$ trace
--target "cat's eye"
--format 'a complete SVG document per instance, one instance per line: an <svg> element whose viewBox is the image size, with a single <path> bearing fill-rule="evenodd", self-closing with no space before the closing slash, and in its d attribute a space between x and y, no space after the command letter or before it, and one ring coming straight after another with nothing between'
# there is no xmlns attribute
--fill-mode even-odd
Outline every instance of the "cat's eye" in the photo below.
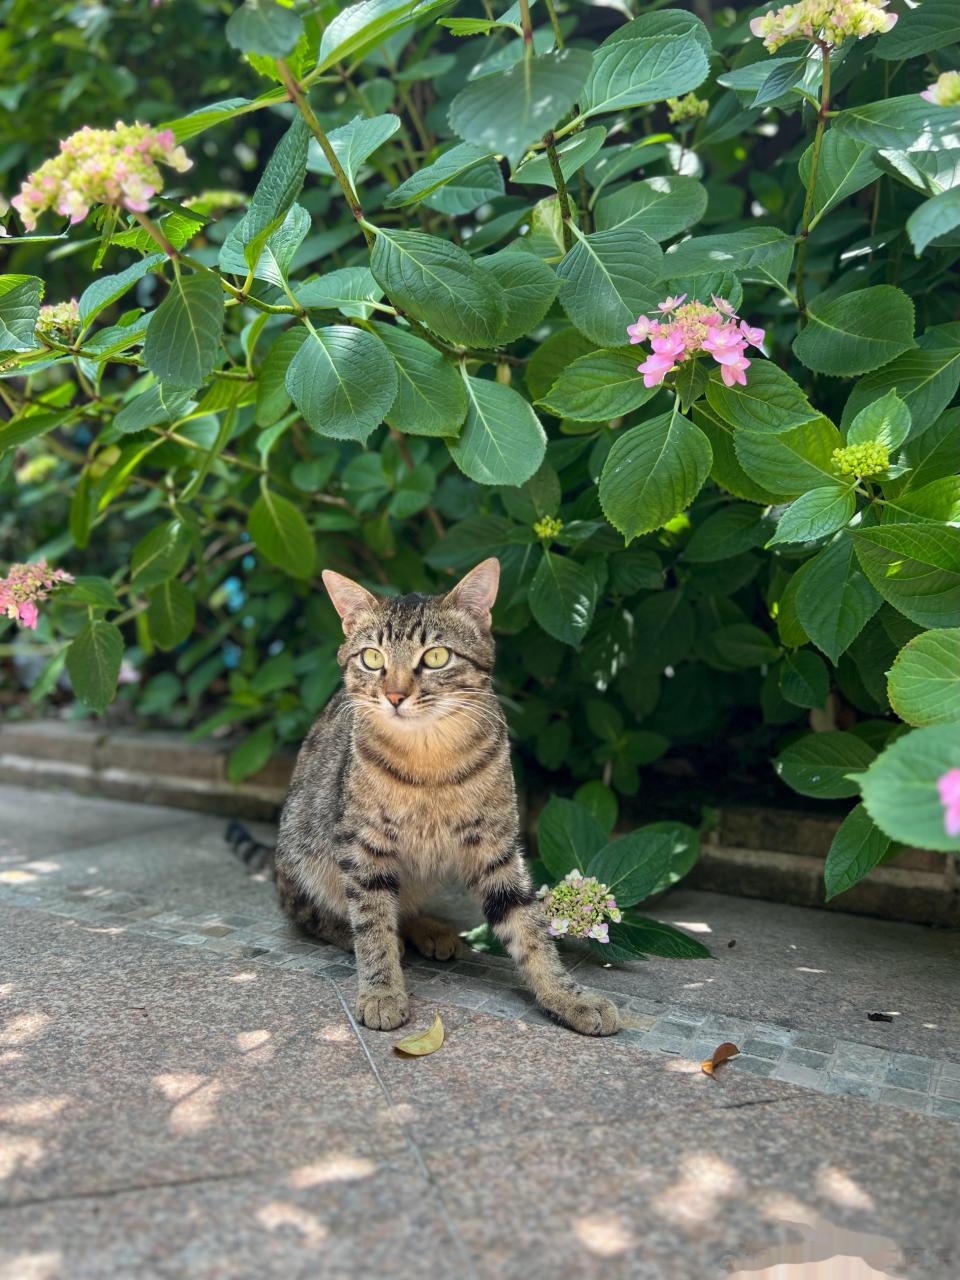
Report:
<svg viewBox="0 0 960 1280"><path fill-rule="evenodd" d="M385 664L385 659L383 654L378 650L369 646L361 651L361 662L368 670L379 670L383 668Z"/></svg>
<svg viewBox="0 0 960 1280"><path fill-rule="evenodd" d="M434 646L424 652L422 659L423 664L428 668L433 669L437 669L446 665L450 657L450 651L446 648L442 646Z"/></svg>

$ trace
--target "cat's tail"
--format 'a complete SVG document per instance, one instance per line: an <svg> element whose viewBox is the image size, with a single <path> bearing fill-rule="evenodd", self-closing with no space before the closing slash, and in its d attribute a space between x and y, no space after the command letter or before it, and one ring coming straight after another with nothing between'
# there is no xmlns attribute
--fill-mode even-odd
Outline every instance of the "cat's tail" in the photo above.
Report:
<svg viewBox="0 0 960 1280"><path fill-rule="evenodd" d="M258 841L244 824L233 818L228 824L225 831L225 838L236 857L242 861L251 873L258 873L267 869L272 876L274 872L275 856L275 849Z"/></svg>

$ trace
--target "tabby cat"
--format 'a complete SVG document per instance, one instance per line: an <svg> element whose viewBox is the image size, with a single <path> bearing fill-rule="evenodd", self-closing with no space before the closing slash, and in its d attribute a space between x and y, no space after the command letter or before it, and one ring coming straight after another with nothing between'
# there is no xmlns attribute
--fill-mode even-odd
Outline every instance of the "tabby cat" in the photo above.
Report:
<svg viewBox="0 0 960 1280"><path fill-rule="evenodd" d="M494 650L490 616L499 581L499 561L484 560L445 595L378 598L350 579L328 570L323 582L341 619L345 637L338 654L345 685L314 724L301 749L281 819L275 866L281 904L293 921L316 936L355 953L358 979L356 1019L372 1029L390 1030L408 1021L409 1005L400 964L403 937L424 955L443 960L462 955L461 939L449 925L419 912L419 906L445 876L456 872L478 897L488 921L519 967L541 1006L563 1024L586 1035L611 1035L619 1029L618 1010L609 1000L580 990L563 968L530 882L520 847L518 815L505 721L491 684Z"/></svg>

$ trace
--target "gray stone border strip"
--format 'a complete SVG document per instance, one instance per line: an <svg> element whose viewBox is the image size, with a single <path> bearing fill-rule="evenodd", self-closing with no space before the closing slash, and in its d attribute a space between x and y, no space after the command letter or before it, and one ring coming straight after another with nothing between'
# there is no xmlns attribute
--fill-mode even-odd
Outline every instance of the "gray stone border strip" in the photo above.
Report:
<svg viewBox="0 0 960 1280"><path fill-rule="evenodd" d="M886 1050L800 1029L706 1013L617 994L625 1023L620 1038L643 1050L699 1060L709 1057L718 1044L731 1039L742 1051L724 1070L742 1071L828 1094L841 1094L945 1119L960 1120L960 1063ZM321 976L337 983L354 981L354 958L329 945L308 940L278 918L214 912L178 913L155 907L139 896L103 888L64 888L37 880L23 885L10 877L11 867L0 880L0 903L194 948L211 961L246 960L259 965ZM472 952L452 964L419 959L404 964L412 993L494 1016L553 1026L518 982L511 962L502 957Z"/></svg>

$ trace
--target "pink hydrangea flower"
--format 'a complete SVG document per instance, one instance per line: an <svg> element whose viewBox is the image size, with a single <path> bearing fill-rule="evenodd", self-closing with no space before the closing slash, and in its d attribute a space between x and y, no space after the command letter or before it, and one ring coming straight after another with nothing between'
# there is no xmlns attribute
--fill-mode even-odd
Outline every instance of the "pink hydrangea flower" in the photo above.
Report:
<svg viewBox="0 0 960 1280"><path fill-rule="evenodd" d="M113 130L84 128L60 142L60 154L46 161L22 183L21 192L10 201L20 213L26 230L33 230L41 213L49 209L68 217L72 224L81 221L95 204L107 204L141 212L149 208L150 200L163 188L163 179L157 164L163 163L181 173L190 167L192 163L170 129L158 130L139 124L128 126L119 121Z"/></svg>
<svg viewBox="0 0 960 1280"><path fill-rule="evenodd" d="M542 885L537 895L542 901L548 920L548 933L553 937L575 937L583 939L593 939L602 943L609 943L609 921L620 922L622 915L608 887L592 876L585 876L577 869L573 869L554 887Z"/></svg>
<svg viewBox="0 0 960 1280"><path fill-rule="evenodd" d="M889 0L799 0L751 19L750 26L752 33L763 40L765 48L772 53L791 40L802 37L810 41L819 40L833 48L852 36L861 40L870 35L887 33L897 23L898 14L885 12Z"/></svg>
<svg viewBox="0 0 960 1280"><path fill-rule="evenodd" d="M61 569L51 570L44 560L30 563L11 565L6 578L0 578L0 613L32 630L36 628L39 616L37 604L47 598L51 589L59 582L73 582L72 576Z"/></svg>
<svg viewBox="0 0 960 1280"><path fill-rule="evenodd" d="M960 836L960 768L954 768L949 770L939 778L937 786L940 800L944 808L944 826L947 836Z"/></svg>
<svg viewBox="0 0 960 1280"><path fill-rule="evenodd" d="M746 371L752 362L744 356L747 345L760 347L765 337L764 329L750 326L740 320L729 300L712 295L712 307L696 301L686 302L686 294L665 299L658 307L664 318L656 321L644 315L627 328L632 343L650 340L651 353L638 367L647 388L657 386L686 359L703 351L711 355L720 367L722 379L727 386L746 384Z"/></svg>

